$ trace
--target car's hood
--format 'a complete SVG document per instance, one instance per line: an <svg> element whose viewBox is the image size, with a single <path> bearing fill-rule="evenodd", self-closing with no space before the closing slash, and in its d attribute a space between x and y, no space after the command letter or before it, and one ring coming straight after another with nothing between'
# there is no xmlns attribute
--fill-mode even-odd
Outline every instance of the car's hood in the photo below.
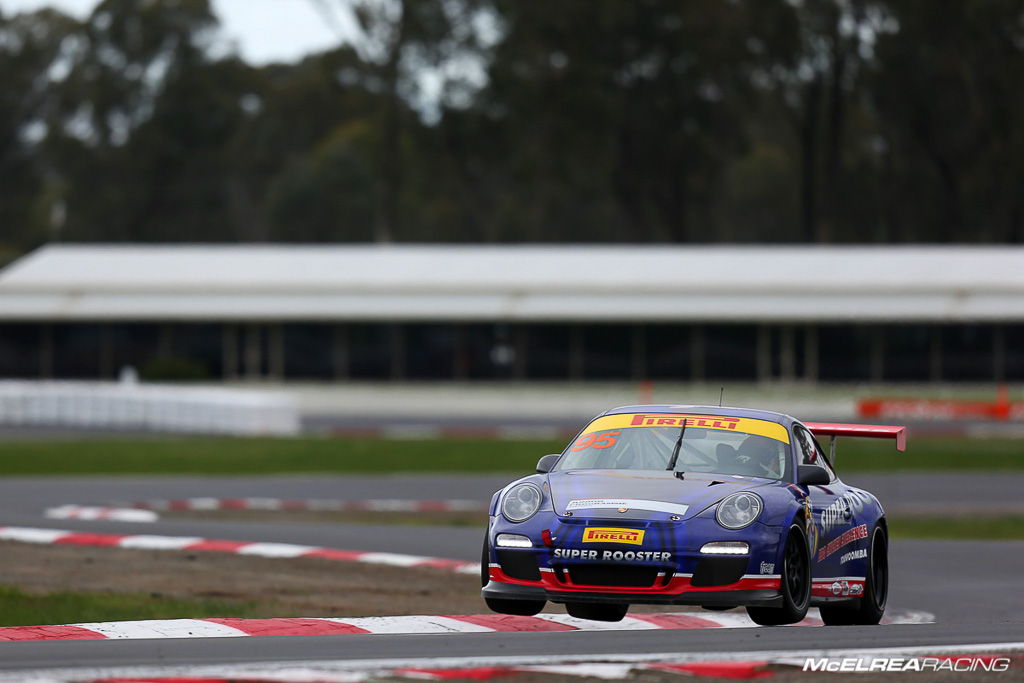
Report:
<svg viewBox="0 0 1024 683"><path fill-rule="evenodd" d="M548 476L554 510L560 516L569 511L576 517L593 517L623 519L665 519L674 514L683 519L693 516L731 493L779 483L768 479L730 475L694 474L679 478L669 471L586 470L555 471Z"/></svg>

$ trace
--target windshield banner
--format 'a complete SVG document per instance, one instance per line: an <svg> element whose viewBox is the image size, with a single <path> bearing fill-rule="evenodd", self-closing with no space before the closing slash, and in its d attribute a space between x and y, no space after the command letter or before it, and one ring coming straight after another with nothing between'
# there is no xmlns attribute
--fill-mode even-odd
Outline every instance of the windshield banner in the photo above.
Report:
<svg viewBox="0 0 1024 683"><path fill-rule="evenodd" d="M611 414L601 417L589 424L582 434L588 434L613 429L624 429L642 427L682 427L684 419L687 428L710 429L743 433L764 436L788 444L789 439L787 430L782 424L759 419L724 416L660 413Z"/></svg>

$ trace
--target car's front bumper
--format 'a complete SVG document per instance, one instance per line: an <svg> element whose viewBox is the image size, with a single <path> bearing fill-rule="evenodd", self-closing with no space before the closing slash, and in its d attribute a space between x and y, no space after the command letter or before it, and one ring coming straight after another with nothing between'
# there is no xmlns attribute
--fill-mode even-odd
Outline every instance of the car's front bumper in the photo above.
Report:
<svg viewBox="0 0 1024 683"><path fill-rule="evenodd" d="M615 586L578 586L562 580L552 571L542 571L538 581L518 579L507 576L499 566L491 565L489 569L489 581L481 591L484 598L549 601L559 603L565 602L700 605L720 607L733 606L778 606L782 602L779 577L745 576L727 585L705 586L693 586L690 575L675 575L662 585L650 588Z"/></svg>

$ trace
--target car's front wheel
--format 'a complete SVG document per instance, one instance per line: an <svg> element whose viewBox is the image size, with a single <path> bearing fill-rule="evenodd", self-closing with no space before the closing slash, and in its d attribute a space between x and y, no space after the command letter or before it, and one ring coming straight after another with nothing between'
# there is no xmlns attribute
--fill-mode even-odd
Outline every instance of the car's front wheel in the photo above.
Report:
<svg viewBox="0 0 1024 683"><path fill-rule="evenodd" d="M801 621L806 615L810 601L811 585L810 556L805 534L801 526L794 524L790 529L784 546L781 579L782 607L763 607L751 606L746 608L749 617L756 623L763 626L789 624Z"/></svg>
<svg viewBox="0 0 1024 683"><path fill-rule="evenodd" d="M868 558L868 569L863 596L856 607L832 606L822 606L820 610L822 621L827 625L875 625L879 623L884 613L888 590L888 552L887 535L884 527L880 524L875 526Z"/></svg>
<svg viewBox="0 0 1024 683"><path fill-rule="evenodd" d="M496 613L521 616L532 616L541 612L546 605L546 601L528 600L516 600L485 597L485 602L490 609ZM485 535L482 552L481 565L481 586L486 586L489 581L489 545L487 536Z"/></svg>
<svg viewBox="0 0 1024 683"><path fill-rule="evenodd" d="M484 597L485 602L490 609L496 613L523 616L533 616L542 611L546 603L545 601L523 600L515 600Z"/></svg>
<svg viewBox="0 0 1024 683"><path fill-rule="evenodd" d="M565 604L567 613L571 616L577 618L598 621L617 622L622 620L625 616L629 608L628 604L579 603L570 603Z"/></svg>

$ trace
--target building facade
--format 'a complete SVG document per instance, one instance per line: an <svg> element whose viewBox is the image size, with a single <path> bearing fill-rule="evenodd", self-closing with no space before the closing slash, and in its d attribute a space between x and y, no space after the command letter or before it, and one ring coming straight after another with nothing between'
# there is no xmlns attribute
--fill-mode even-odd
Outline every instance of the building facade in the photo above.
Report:
<svg viewBox="0 0 1024 683"><path fill-rule="evenodd" d="M232 246L50 245L0 270L0 378L114 378L127 365L151 379L396 380L601 380L875 382L1024 381L1024 248L933 247L409 246Z"/></svg>

